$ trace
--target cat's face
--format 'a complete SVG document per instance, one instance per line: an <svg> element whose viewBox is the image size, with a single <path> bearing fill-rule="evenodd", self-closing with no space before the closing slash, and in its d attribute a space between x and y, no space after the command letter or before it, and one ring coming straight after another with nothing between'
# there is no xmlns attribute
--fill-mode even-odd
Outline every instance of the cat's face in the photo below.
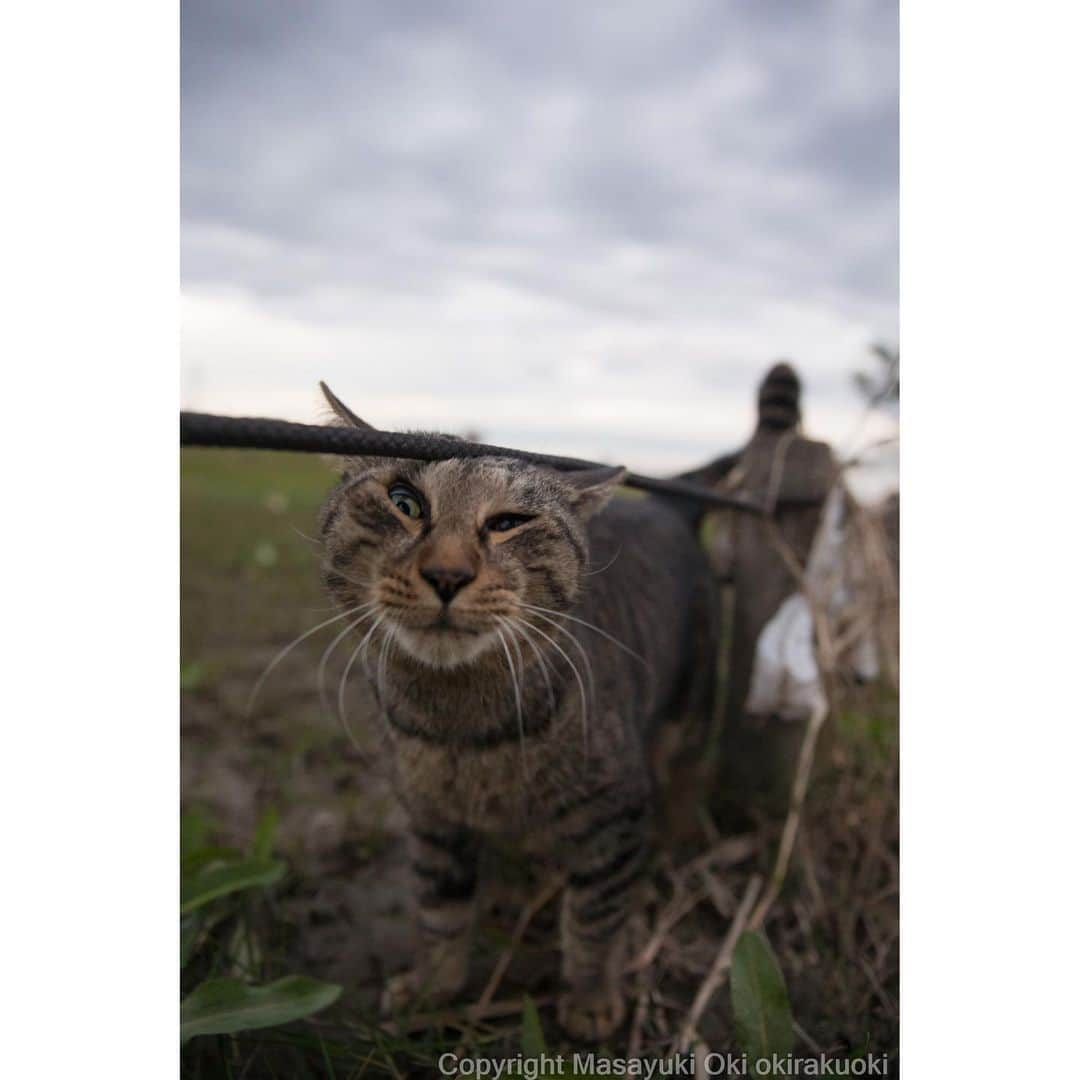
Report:
<svg viewBox="0 0 1080 1080"><path fill-rule="evenodd" d="M333 597L346 609L371 604L368 627L378 618L380 632L388 632L408 655L432 667L449 668L472 662L490 650L502 648L499 636L531 607L564 612L580 593L587 560L584 520L605 501L624 472L614 469L582 474L559 474L511 460L487 458L431 462L372 460L349 466L324 508L321 523L326 553L324 580Z"/></svg>

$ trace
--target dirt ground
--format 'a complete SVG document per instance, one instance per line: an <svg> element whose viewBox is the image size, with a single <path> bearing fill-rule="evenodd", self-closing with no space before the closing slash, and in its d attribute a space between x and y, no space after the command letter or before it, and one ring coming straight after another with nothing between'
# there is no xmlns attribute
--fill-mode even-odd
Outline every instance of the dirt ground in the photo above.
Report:
<svg viewBox="0 0 1080 1080"><path fill-rule="evenodd" d="M271 673L249 712L248 699L261 673L283 645L333 614L317 583L316 509L332 480L329 466L313 456L191 450L182 452L181 770L183 807L204 813L222 842L244 847L266 810L278 814L275 853L290 869L260 909L268 974L304 973L345 987L337 1006L300 1028L326 1033L318 1047L259 1032L226 1045L220 1040L184 1052L184 1075L289 1076L434 1075L433 1053L461 1041L461 1031L437 1025L384 1039L374 1008L384 975L404 967L411 943L401 817L374 751L371 705L357 679L348 693L351 736L321 702L315 673L335 631L329 627L298 645ZM801 1054L887 1054L895 1076L898 1039L897 715L895 701L862 689L828 722L793 864L783 892L764 926L788 983ZM715 953L751 877L771 870L781 823L747 806L738 818L706 819L681 848L663 853L653 884L651 902L637 932L643 945L682 892L702 891L635 984L638 1052L664 1054ZM470 985L462 1005L478 998L533 886L511 853L502 853ZM514 1004L526 990L542 1003L551 993L556 967L554 904L548 904L530 925L496 998ZM713 1050L733 1050L730 1002L722 989L700 1024L700 1035ZM520 1010L480 1024L472 1035L493 1054L510 1048L520 1032ZM327 663L328 695L335 698L346 650ZM550 1046L561 1045L549 1008L540 1009ZM708 849L719 853L703 878L691 866Z"/></svg>

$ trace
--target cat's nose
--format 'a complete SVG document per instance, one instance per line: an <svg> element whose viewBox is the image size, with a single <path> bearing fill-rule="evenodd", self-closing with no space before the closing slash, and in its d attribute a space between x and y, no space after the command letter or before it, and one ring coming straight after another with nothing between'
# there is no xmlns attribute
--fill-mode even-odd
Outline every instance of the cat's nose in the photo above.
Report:
<svg viewBox="0 0 1080 1080"><path fill-rule="evenodd" d="M448 605L455 595L468 584L475 579L475 574L469 569L465 567L440 567L436 566L422 568L419 573L432 587L443 602Z"/></svg>

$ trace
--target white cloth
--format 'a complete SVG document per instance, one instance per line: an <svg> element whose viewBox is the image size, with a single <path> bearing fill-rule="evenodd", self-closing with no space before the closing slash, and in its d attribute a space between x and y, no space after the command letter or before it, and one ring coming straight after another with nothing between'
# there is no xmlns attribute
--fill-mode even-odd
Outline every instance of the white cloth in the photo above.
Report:
<svg viewBox="0 0 1080 1080"><path fill-rule="evenodd" d="M745 708L748 713L756 715L779 715L792 718L804 716L823 700L824 694L814 647L813 620L809 604L801 592L787 597L763 629L757 641L750 689Z"/></svg>
<svg viewBox="0 0 1080 1080"><path fill-rule="evenodd" d="M810 602L802 590L787 597L759 635L745 710L751 714L798 718L827 703L815 648L814 621ZM814 536L804 576L805 589L828 615L835 615L853 600L859 573L846 536L845 489L836 484L827 496L818 530ZM873 635L864 632L854 644L851 659L856 674L868 680L878 677L878 659Z"/></svg>

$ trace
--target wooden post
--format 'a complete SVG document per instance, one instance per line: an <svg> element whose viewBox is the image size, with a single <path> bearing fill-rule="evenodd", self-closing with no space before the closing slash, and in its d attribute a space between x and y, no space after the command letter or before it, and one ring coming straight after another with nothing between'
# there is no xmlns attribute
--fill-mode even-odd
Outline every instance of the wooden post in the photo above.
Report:
<svg viewBox="0 0 1080 1080"><path fill-rule="evenodd" d="M706 531L718 576L730 583L729 596L734 605L730 635L725 701L718 753L718 800L739 812L753 805L777 813L786 806L806 719L746 715L744 708L752 672L756 643L764 626L799 585L777 548L772 533L775 528L803 567L821 518L822 504L837 475L835 458L829 446L801 435L800 382L794 370L784 362L770 369L759 387L757 428L748 443L736 454L727 456L686 476L726 491L737 490L775 508L770 520L736 513L721 514Z"/></svg>

